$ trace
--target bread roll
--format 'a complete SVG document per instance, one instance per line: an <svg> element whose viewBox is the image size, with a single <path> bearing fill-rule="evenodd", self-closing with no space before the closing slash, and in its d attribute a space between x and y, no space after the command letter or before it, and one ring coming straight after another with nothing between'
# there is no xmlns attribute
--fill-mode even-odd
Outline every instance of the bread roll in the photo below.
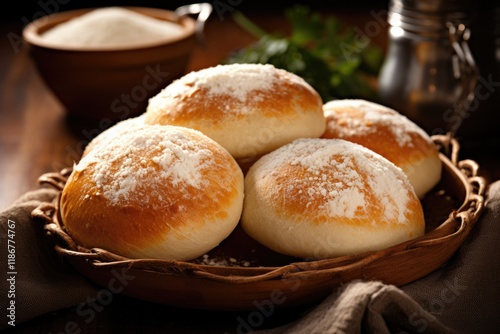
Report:
<svg viewBox="0 0 500 334"><path fill-rule="evenodd" d="M238 165L228 152L213 140L195 130L176 126L144 125L139 127L132 127L116 136L107 138L106 144L94 148L76 164L63 190L60 205L62 220L68 232L77 243L88 248L98 247L129 258L153 258L169 260L190 260L204 254L216 246L231 233L238 223L243 206L243 175Z"/></svg>
<svg viewBox="0 0 500 334"><path fill-rule="evenodd" d="M262 157L249 170L245 177L245 197L241 225L248 235L276 252L301 258L318 259L357 254L386 248L424 234L425 224L422 206L407 178L399 168L380 155L360 145L340 139L298 139Z"/></svg>
<svg viewBox="0 0 500 334"><path fill-rule="evenodd" d="M407 176L413 186L418 197L422 198L441 180L442 164L437 147L426 132L406 117L394 110L373 102L357 99L347 100L333 100L324 104L324 110L327 126L322 138L340 138L360 144L380 154L401 168Z"/></svg>
<svg viewBox="0 0 500 334"><path fill-rule="evenodd" d="M199 130L222 145L237 159L242 159L257 156L271 151L297 138L319 137L325 130L325 121L322 109L323 103L318 93L305 81L296 75L268 64L231 64L215 66L192 72L171 83L158 94L149 100L146 112L145 122L149 124L166 124L183 126Z"/></svg>
<svg viewBox="0 0 500 334"><path fill-rule="evenodd" d="M102 145L106 145L108 138L119 138L121 132L126 132L135 127L140 127L144 125L144 114L123 120L122 120L114 124L100 133L91 140L87 145L82 154L82 158L86 155L93 149Z"/></svg>

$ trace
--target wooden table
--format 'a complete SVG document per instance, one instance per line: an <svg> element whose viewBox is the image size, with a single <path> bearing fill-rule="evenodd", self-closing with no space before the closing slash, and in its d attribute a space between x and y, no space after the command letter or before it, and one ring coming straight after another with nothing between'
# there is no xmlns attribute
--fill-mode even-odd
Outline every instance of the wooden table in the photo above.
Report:
<svg viewBox="0 0 500 334"><path fill-rule="evenodd" d="M70 166L79 159L81 153L87 142L80 129L76 130L69 126L66 121L64 109L54 97L41 80L24 48L17 52L5 37L0 42L0 73L1 83L0 118L0 209L6 207L24 192L38 188L37 179L43 173L59 170L64 167ZM238 324L238 315L219 312L188 311L144 302L117 295L109 305L96 315L95 320L89 324L82 323L74 309L65 310L44 316L16 327L26 333L51 332L62 332L67 321L80 321L82 332L124 332L130 328L136 331L139 327L142 332L197 333L201 332L208 333L234 332ZM213 16L207 23L205 31L206 47L198 47L193 56L188 70L195 70L218 64L230 52L238 48L246 46L256 40L240 28L227 16L222 20ZM485 149L471 149L466 157L476 160L481 165L484 175L490 180L500 179L500 158L498 154L498 146L486 145ZM266 30L288 32L289 28L282 13L263 12L265 13L252 13L248 16ZM333 13L352 26L362 27L374 18L369 9L361 11L337 11ZM21 22L7 22L1 26L1 36L13 33L21 36ZM271 324L278 324L290 320L290 313L278 312L269 320ZM386 48L386 26L384 30L374 38L375 42ZM292 314L297 314L304 310L292 310Z"/></svg>

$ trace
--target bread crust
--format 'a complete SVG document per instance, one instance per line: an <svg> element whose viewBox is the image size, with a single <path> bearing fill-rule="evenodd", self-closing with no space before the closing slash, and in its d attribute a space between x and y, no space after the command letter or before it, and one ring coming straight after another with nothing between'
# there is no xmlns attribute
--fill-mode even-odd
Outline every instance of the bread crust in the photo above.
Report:
<svg viewBox="0 0 500 334"><path fill-rule="evenodd" d="M360 145L340 139L299 139L262 157L250 169L245 178L245 199L241 225L249 235L269 248L284 254L304 258L324 258L361 253L367 251L379 250L422 235L425 229L425 224L422 206L411 185L400 169L383 157Z"/></svg>
<svg viewBox="0 0 500 334"><path fill-rule="evenodd" d="M410 180L419 198L423 198L441 179L442 165L437 147L427 133L406 117L392 109L369 101L356 99L332 100L323 105L326 122L326 129L321 138L338 138L348 140L364 146L385 157L403 170Z"/></svg>
<svg viewBox="0 0 500 334"><path fill-rule="evenodd" d="M211 67L190 73L170 84L149 101L144 122L151 124L167 124L184 126L201 131L222 145L237 159L246 158L267 153L297 138L304 137L319 137L325 130L325 126L321 97L306 81L292 73L276 68L271 65L253 64L233 64Z"/></svg>
<svg viewBox="0 0 500 334"><path fill-rule="evenodd" d="M129 258L155 258L175 260L186 260L196 258L213 248L231 233L239 221L243 202L243 174L236 162L224 148L198 131L181 127L145 125L141 127L131 127L129 132L121 131L118 136L106 138L108 145L100 145L92 150L76 164L61 195L61 216L68 233L80 244L88 248L99 247Z"/></svg>

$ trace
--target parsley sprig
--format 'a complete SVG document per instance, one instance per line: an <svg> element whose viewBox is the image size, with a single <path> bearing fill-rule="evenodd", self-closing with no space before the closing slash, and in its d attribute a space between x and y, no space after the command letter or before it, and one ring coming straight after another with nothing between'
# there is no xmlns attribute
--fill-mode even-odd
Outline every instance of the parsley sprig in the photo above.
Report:
<svg viewBox="0 0 500 334"><path fill-rule="evenodd" d="M332 15L325 17L303 5L297 5L285 10L285 15L291 26L291 34L287 36L265 32L240 12L235 12L232 17L237 23L257 38L257 42L231 54L222 62L227 63L268 63L296 74L303 78L316 89L324 101L342 98L361 98L371 100L377 100L377 95L375 82L383 60L383 54L379 47L370 43L360 43L361 37L356 35L355 30L347 26L343 26L339 20Z"/></svg>

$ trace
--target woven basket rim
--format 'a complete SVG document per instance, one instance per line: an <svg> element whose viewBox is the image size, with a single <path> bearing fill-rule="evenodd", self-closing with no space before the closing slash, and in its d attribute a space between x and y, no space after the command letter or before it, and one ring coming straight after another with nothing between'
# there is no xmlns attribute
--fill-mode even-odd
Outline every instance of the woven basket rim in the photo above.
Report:
<svg viewBox="0 0 500 334"><path fill-rule="evenodd" d="M245 283L266 281L286 278L291 279L317 274L330 275L356 270L380 260L385 257L417 248L441 245L445 246L450 244L450 240L459 239L454 242L461 244L469 234L484 209L485 195L487 184L485 179L478 175L479 165L473 160L458 160L459 146L458 141L450 135L436 135L431 137L440 149L440 159L447 168L453 171L454 176L458 177L465 188L465 197L459 208L449 214L448 218L435 229L424 235L379 251L373 251L360 254L318 260L293 262L283 266L255 267L245 267L199 264L187 261L164 260L154 259L130 259L99 248L88 249L77 244L66 232L60 218L58 207L60 195L66 181L71 172L71 168L64 169L59 172L43 174L39 179L40 185L49 185L60 191L51 203L43 203L32 212L32 216L43 221L45 232L55 240L55 250L64 258L75 260L85 260L88 265L98 269L126 268L159 274L187 276L207 279L215 282L232 283Z"/></svg>

